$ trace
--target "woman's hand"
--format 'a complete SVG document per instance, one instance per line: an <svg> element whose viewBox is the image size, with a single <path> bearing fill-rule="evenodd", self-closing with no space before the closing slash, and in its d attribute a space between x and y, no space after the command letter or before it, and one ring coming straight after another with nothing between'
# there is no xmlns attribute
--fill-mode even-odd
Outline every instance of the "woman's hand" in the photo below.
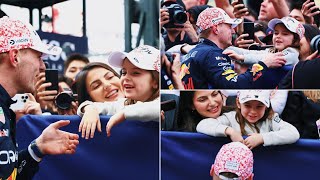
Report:
<svg viewBox="0 0 320 180"><path fill-rule="evenodd" d="M101 132L101 124L99 115L98 111L94 105L88 105L84 107L85 111L85 112L81 120L79 127L79 132L82 132L82 138L88 139L90 134L90 138L93 138L96 129L96 127L98 131Z"/></svg>

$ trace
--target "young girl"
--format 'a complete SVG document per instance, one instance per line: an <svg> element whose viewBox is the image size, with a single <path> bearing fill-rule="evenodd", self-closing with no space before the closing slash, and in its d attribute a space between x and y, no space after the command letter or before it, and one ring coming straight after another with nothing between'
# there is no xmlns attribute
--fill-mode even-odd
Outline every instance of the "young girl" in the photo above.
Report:
<svg viewBox="0 0 320 180"><path fill-rule="evenodd" d="M82 137L88 139L90 133L90 137L93 138L96 127L101 133L101 125L99 117L99 114L104 115L113 115L108 122L106 128L107 136L110 136L110 129L115 125L126 120L159 121L160 108L159 107L159 71L160 67L159 50L147 45L142 45L128 53L116 52L110 55L109 59L109 63L113 66L122 68L120 80L126 98L121 98L114 102L96 102L86 101L80 105L77 112L82 118L79 128L79 132L82 132Z"/></svg>
<svg viewBox="0 0 320 180"><path fill-rule="evenodd" d="M234 47L229 47L223 52L234 60L242 62L246 64L253 64L269 56L271 56L275 53L282 52L283 55L286 61L286 65L293 65L299 62L299 55L300 39L304 37L305 30L302 24L295 19L290 17L284 17L281 19L276 19L278 18L273 19L268 23L268 27L274 31L273 35L273 39L272 39L274 47L264 50L250 50Z"/></svg>
<svg viewBox="0 0 320 180"><path fill-rule="evenodd" d="M270 103L270 91L258 90L244 90L239 92L239 94L236 100L236 111L225 113L216 119L208 118L201 121L197 126L197 131L208 135L217 136L230 136L232 141L242 141L248 148L252 149L261 144L265 146L287 144L296 142L299 138L299 133L295 127L279 118L278 114L273 113ZM249 136L245 139L241 136Z"/></svg>

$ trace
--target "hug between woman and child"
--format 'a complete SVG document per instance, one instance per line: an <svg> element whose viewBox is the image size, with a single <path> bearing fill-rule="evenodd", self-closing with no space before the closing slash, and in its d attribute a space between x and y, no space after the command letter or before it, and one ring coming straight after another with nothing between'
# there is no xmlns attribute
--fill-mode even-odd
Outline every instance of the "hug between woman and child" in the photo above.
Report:
<svg viewBox="0 0 320 180"><path fill-rule="evenodd" d="M111 128L116 125L126 120L153 121L159 122L160 107L159 106L160 103L159 98L159 83L160 55L159 49L146 45L142 45L129 52L130 53L116 52L112 53L109 57L109 64L115 67L121 68L120 82L121 86L119 90L123 91L125 97L116 98L114 101L94 102L88 100L81 103L77 111L77 114L82 117L79 127L79 132L81 132L84 139L93 138L96 129L101 133L101 124L99 115L112 115L106 126L107 137L111 135ZM109 93L105 96L114 96L118 93ZM111 89L111 85L104 87ZM111 92L116 91L114 88Z"/></svg>
<svg viewBox="0 0 320 180"><path fill-rule="evenodd" d="M229 136L232 141L239 141L245 144L248 148L252 149L260 145L268 146L273 145L277 145L290 144L296 142L300 136L298 130L292 125L282 120L276 112L275 114L271 107L270 98L270 91L264 90L242 90L238 91L238 95L236 99L236 109L237 110L221 114L213 118L211 117L200 121L196 127L197 132L198 132L213 136Z"/></svg>

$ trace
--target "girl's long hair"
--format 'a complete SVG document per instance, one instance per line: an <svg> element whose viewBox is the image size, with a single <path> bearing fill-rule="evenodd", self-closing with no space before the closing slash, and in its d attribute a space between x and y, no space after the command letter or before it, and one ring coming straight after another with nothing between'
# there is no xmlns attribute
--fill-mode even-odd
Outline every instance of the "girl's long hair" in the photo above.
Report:
<svg viewBox="0 0 320 180"><path fill-rule="evenodd" d="M248 135L246 131L245 130L245 126L248 125L251 129L256 130L257 133L260 133L260 129L257 127L256 123L252 124L245 119L242 115L241 113L241 109L236 106L236 113L235 117L240 126L241 134L244 135ZM256 122L264 121L273 117L274 113L273 109L272 111L271 103L268 109L267 107L266 109L263 117ZM239 101L238 98L236 99L237 103Z"/></svg>

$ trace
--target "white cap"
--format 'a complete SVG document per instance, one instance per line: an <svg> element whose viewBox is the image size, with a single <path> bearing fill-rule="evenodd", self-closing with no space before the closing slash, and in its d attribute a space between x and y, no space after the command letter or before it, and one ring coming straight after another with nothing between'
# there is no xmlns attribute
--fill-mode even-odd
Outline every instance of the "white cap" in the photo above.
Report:
<svg viewBox="0 0 320 180"><path fill-rule="evenodd" d="M23 49L30 48L43 53L45 54L54 55L59 55L62 51L61 47L55 46L50 46L42 42L39 36L31 24L27 23L24 23L19 20L15 20L10 18L6 16L0 18L0 53L7 52L13 49Z"/></svg>
<svg viewBox="0 0 320 180"><path fill-rule="evenodd" d="M238 93L239 101L242 104L249 101L254 100L256 100L262 102L268 109L270 105L270 91L268 90L239 90L239 95Z"/></svg>
<svg viewBox="0 0 320 180"><path fill-rule="evenodd" d="M274 31L275 26L280 23L285 25L286 28L290 31L299 35L300 39L303 37L304 37L305 30L302 24L294 18L290 17L284 17L280 19L276 18L272 19L268 24L268 27Z"/></svg>
<svg viewBox="0 0 320 180"><path fill-rule="evenodd" d="M109 55L108 60L109 64L115 67L123 68L122 67L124 58L125 59L126 58L135 66L142 69L147 70L155 70L159 72L160 72L160 51L157 49L151 46L147 45L141 45L128 53L122 52L114 52Z"/></svg>

